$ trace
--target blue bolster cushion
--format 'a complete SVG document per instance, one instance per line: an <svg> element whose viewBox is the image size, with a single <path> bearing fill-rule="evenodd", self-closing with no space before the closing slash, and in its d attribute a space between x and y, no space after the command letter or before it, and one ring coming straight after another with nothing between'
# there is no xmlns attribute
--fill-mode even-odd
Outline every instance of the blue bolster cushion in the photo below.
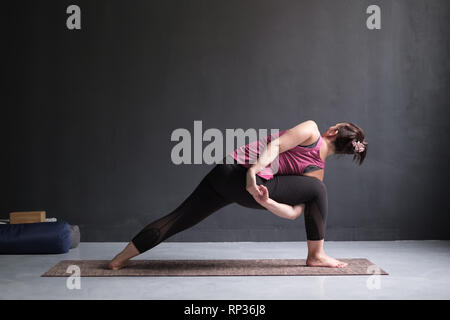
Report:
<svg viewBox="0 0 450 320"><path fill-rule="evenodd" d="M56 254L68 252L71 244L71 231L70 226L67 222L61 221L56 222L29 223L25 224L0 224L0 254Z"/></svg>

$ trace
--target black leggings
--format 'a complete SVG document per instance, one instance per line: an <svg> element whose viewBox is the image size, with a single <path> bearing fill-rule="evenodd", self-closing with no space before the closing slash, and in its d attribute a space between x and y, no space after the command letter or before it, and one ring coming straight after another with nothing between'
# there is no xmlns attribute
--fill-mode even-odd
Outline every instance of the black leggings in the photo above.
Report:
<svg viewBox="0 0 450 320"><path fill-rule="evenodd" d="M154 247L171 236L193 226L224 206L234 203L247 207L257 209L267 210L256 202L252 195L246 189L246 167L236 163L230 164L217 164L201 181L194 191L172 212L152 222L139 232L132 240L138 251L142 253ZM327 197L326 188L323 182L316 178L306 176L292 175L288 176L275 175L271 180L266 180L256 175L257 184L266 186L269 192L269 197L278 202L293 205L305 203L305 210L304 215L307 240L320 240L324 239L327 211Z"/></svg>

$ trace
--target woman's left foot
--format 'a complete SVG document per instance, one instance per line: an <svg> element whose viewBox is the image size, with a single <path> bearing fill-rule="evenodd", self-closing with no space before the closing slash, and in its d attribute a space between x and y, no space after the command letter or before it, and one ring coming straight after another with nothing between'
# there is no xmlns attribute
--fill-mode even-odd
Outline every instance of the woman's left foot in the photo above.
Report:
<svg viewBox="0 0 450 320"><path fill-rule="evenodd" d="M112 259L108 265L108 268L112 270L118 270L127 266L130 258L137 256L140 253L131 241L125 248L124 250L119 253Z"/></svg>
<svg viewBox="0 0 450 320"><path fill-rule="evenodd" d="M118 270L123 268L127 266L128 262L127 260L123 261L123 260L121 261L117 256L108 264L108 268L112 270Z"/></svg>
<svg viewBox="0 0 450 320"><path fill-rule="evenodd" d="M323 254L323 255L314 256L312 257L308 256L306 263L308 266L315 267L327 267L338 268L342 268L348 265L348 263L343 262Z"/></svg>

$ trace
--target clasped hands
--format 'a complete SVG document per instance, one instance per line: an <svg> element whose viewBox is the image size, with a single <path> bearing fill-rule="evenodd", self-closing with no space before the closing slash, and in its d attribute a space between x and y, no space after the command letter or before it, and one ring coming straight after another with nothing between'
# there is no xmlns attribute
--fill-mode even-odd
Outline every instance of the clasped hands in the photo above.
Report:
<svg viewBox="0 0 450 320"><path fill-rule="evenodd" d="M256 185L256 173L251 167L247 170L246 181L246 190L252 195L256 202L268 210L277 215L283 218L289 219L291 220L295 219L303 213L305 208L305 203L298 204L293 206L277 202L269 197L269 193L267 187L263 185Z"/></svg>

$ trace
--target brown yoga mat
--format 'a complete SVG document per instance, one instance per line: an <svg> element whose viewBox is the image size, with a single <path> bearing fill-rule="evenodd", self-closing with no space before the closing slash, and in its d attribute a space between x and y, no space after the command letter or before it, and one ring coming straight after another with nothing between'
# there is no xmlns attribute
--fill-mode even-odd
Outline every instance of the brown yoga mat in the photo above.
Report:
<svg viewBox="0 0 450 320"><path fill-rule="evenodd" d="M64 260L59 262L48 271L41 276L44 277L68 277L74 272L73 266L71 271L67 272L69 266L74 265L80 267L80 277L116 277L137 276L141 277L148 276L288 276L337 275L371 275L376 274L387 275L388 273L366 259L357 258L359 259L338 259L349 263L345 268L311 267L306 266L304 259L242 259L236 260L232 259L224 260L130 260L128 266L119 270L109 270L107 267L109 261L105 260Z"/></svg>

